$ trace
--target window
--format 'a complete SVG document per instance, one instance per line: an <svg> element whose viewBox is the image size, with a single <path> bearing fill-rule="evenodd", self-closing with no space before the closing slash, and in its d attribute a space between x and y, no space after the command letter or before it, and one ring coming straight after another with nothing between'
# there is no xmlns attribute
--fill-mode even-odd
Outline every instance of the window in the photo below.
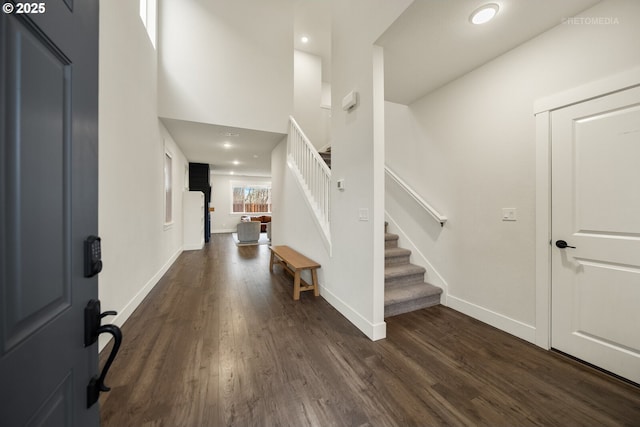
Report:
<svg viewBox="0 0 640 427"><path fill-rule="evenodd" d="M156 47L156 18L157 0L139 0L140 13L140 17L144 26L145 26L146 30L154 48Z"/></svg>
<svg viewBox="0 0 640 427"><path fill-rule="evenodd" d="M249 184L244 183L232 182L232 213L271 213L271 183Z"/></svg>
<svg viewBox="0 0 640 427"><path fill-rule="evenodd" d="M165 152L164 161L164 192L165 196L164 200L165 208L165 218L164 220L165 226L170 224L174 221L172 216L173 212L172 181L172 158L169 152Z"/></svg>

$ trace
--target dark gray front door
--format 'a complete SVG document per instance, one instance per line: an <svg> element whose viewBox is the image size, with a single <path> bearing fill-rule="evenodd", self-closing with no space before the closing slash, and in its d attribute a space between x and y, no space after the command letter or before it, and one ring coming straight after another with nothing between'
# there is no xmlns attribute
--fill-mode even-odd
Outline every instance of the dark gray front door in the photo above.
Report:
<svg viewBox="0 0 640 427"><path fill-rule="evenodd" d="M97 277L85 278L83 270L83 242L87 236L97 234L98 142L98 0L43 0L42 6L33 3L26 7L3 0L4 8L0 15L0 376L0 426L70 426L89 427L99 425L98 404L87 408L87 384L97 372L97 345L84 346L84 308L89 300L97 298Z"/></svg>

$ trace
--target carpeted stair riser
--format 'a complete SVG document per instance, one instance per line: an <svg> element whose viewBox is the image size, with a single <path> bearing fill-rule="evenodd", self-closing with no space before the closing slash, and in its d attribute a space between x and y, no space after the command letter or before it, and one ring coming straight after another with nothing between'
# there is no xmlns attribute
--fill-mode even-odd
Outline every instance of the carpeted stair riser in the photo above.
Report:
<svg viewBox="0 0 640 427"><path fill-rule="evenodd" d="M389 317L440 304L441 289L423 281L426 270L424 268L410 263L411 251L398 247L398 235L386 232L389 224L385 223L385 303L384 316Z"/></svg>
<svg viewBox="0 0 640 427"><path fill-rule="evenodd" d="M401 248L391 248L389 249L385 249L385 267L390 266L402 264L409 264L410 260L411 251Z"/></svg>
<svg viewBox="0 0 640 427"><path fill-rule="evenodd" d="M433 305L439 304L440 299L441 289L430 284L426 283L420 283L392 289L385 289L385 316L395 315L412 311L427 307Z"/></svg>
<svg viewBox="0 0 640 427"><path fill-rule="evenodd" d="M385 303L384 318L406 313L440 304L440 296L439 294L436 296L420 298L412 300L402 303L397 303L388 305Z"/></svg>
<svg viewBox="0 0 640 427"><path fill-rule="evenodd" d="M389 289L409 285L416 284L424 282L424 275L426 271L424 268L413 264L399 264L401 265L390 266L385 269L385 289Z"/></svg>
<svg viewBox="0 0 640 427"><path fill-rule="evenodd" d="M395 234L387 233L385 233L385 249L396 248L398 247L398 242L399 236Z"/></svg>

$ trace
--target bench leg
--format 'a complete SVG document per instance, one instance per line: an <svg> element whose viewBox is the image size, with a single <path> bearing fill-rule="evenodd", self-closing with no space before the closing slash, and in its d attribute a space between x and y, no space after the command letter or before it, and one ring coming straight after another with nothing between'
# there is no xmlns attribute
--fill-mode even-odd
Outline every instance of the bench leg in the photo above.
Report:
<svg viewBox="0 0 640 427"><path fill-rule="evenodd" d="M297 301L300 297L300 286L301 274L300 270L296 270L295 272L294 279L294 290L293 299Z"/></svg>
<svg viewBox="0 0 640 427"><path fill-rule="evenodd" d="M274 259L275 255L273 251L271 251L270 258L269 271L273 273L273 271Z"/></svg>
<svg viewBox="0 0 640 427"><path fill-rule="evenodd" d="M319 289L317 275L317 268L316 270L315 268L311 270L312 280L312 284L314 288L314 296L319 296Z"/></svg>

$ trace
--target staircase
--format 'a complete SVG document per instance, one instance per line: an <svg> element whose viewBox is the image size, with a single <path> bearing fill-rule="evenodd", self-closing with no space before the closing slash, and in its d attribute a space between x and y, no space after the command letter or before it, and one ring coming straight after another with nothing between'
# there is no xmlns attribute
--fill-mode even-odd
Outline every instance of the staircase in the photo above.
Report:
<svg viewBox="0 0 640 427"><path fill-rule="evenodd" d="M325 163L293 117L290 116L289 134L287 140L287 164L305 196L304 198L317 224L322 231L321 237L330 255L331 253L330 215L331 207L331 171Z"/></svg>
<svg viewBox="0 0 640 427"><path fill-rule="evenodd" d="M387 232L387 225L385 222L385 301L384 318L440 304L441 289L424 281L424 275L426 271L424 268L410 263L411 251L398 247L398 235Z"/></svg>
<svg viewBox="0 0 640 427"><path fill-rule="evenodd" d="M329 146L325 151L319 152L319 154L325 162L329 168L330 170L331 168L331 147Z"/></svg>

